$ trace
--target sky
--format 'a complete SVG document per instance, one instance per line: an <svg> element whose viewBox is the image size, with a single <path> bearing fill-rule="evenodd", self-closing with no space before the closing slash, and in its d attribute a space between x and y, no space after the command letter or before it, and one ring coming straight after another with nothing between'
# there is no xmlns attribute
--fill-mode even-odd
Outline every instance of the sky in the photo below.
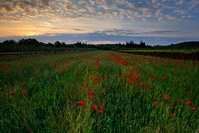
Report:
<svg viewBox="0 0 199 133"><path fill-rule="evenodd" d="M11 39L17 41L23 38L33 38L45 43L58 41L67 43L68 44L74 43L78 41L85 42L92 44L119 43L124 43L131 40L138 43L143 40L148 45L167 45L187 41L199 41L199 0L0 0L0 42Z"/></svg>

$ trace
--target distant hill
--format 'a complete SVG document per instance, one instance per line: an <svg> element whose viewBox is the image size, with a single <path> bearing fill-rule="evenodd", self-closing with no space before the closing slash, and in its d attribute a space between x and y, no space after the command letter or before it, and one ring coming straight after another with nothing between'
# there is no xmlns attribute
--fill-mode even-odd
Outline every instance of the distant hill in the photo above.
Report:
<svg viewBox="0 0 199 133"><path fill-rule="evenodd" d="M166 46L167 48L176 49L186 49L199 48L199 41L188 41L190 42L185 42L174 44L173 44Z"/></svg>

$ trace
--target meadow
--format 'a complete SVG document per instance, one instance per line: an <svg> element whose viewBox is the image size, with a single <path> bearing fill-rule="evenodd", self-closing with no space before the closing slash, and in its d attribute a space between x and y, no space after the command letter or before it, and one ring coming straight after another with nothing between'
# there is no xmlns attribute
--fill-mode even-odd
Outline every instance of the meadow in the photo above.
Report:
<svg viewBox="0 0 199 133"><path fill-rule="evenodd" d="M173 59L114 52L115 51L92 51L90 52L83 52L65 53L54 55L6 59L0 59L0 91L1 95L0 106L0 132L190 132L199 132L199 117L198 113L199 101L199 61L195 61L175 60Z"/></svg>

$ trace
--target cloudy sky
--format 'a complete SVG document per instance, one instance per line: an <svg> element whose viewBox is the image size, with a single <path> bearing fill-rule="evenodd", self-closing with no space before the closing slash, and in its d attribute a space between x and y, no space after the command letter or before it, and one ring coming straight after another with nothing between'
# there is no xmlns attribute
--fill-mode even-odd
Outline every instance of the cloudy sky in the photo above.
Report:
<svg viewBox="0 0 199 133"><path fill-rule="evenodd" d="M23 38L35 38L40 41L45 42L63 41L67 43L73 43L77 41L81 41L95 44L100 43L110 43L125 42L133 39L136 42L143 41L150 45L158 45L156 44L165 45L185 41L199 41L199 0L0 0L0 40L1 42L8 39L12 39L17 40Z"/></svg>

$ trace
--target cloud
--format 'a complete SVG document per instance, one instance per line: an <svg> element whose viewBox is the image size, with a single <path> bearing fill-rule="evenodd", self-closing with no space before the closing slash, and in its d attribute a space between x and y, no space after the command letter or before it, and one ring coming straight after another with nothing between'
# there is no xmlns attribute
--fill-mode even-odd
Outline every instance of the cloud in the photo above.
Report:
<svg viewBox="0 0 199 133"><path fill-rule="evenodd" d="M145 31L141 31L129 29L106 29L108 30L99 31L95 32L95 33L107 35L112 35L116 36L114 35L121 36L161 36L170 35L176 33L180 32L179 31L173 30L155 30ZM145 21L147 20L142 20Z"/></svg>
<svg viewBox="0 0 199 133"><path fill-rule="evenodd" d="M170 20L175 20L177 18L175 16L165 15L166 18Z"/></svg>

